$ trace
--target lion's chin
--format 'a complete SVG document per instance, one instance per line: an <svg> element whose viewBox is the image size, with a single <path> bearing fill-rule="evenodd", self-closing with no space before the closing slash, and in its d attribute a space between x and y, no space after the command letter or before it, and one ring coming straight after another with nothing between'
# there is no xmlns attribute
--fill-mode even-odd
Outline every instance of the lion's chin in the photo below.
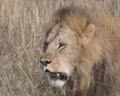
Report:
<svg viewBox="0 0 120 96"><path fill-rule="evenodd" d="M54 87L57 87L62 88L65 84L66 81L56 80L52 80L51 78L50 83L50 85Z"/></svg>

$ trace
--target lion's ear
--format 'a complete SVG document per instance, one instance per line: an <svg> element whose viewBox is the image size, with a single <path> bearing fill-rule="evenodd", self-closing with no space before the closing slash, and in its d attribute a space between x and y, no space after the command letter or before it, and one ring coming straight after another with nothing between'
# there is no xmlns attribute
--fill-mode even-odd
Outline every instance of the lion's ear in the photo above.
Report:
<svg viewBox="0 0 120 96"><path fill-rule="evenodd" d="M94 24L91 24L87 25L87 26L82 35L83 39L84 44L85 43L89 43L89 42L93 37L94 34L96 30L96 26L95 28Z"/></svg>

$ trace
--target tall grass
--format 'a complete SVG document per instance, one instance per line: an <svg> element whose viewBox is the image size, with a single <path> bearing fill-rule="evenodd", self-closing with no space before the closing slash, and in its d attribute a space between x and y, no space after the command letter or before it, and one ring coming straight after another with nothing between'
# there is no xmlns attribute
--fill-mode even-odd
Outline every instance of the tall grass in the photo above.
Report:
<svg viewBox="0 0 120 96"><path fill-rule="evenodd" d="M39 60L42 53L43 39L44 41L45 32L42 30L46 29L45 25L49 22L51 18L53 13L59 8L67 6L79 6L85 9L85 8L91 10L91 11L102 12L106 13L108 16L112 16L114 18L119 19L120 15L120 0L0 0L0 96L60 96L60 92L55 90L49 86L46 76L44 73L42 68L39 63Z"/></svg>

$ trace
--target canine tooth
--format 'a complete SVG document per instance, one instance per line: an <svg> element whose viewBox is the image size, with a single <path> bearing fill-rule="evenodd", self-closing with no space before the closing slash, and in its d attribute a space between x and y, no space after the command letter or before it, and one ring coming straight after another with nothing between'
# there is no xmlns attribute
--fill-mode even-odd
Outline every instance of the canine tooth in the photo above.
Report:
<svg viewBox="0 0 120 96"><path fill-rule="evenodd" d="M58 78L60 75L58 72L57 74Z"/></svg>

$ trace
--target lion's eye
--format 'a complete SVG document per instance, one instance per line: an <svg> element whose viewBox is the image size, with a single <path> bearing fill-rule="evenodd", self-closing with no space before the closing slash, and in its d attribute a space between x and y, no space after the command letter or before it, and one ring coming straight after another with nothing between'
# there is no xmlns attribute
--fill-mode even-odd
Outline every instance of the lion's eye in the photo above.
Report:
<svg viewBox="0 0 120 96"><path fill-rule="evenodd" d="M48 42L44 42L44 46L48 47L47 46L50 44Z"/></svg>
<svg viewBox="0 0 120 96"><path fill-rule="evenodd" d="M65 48L66 44L62 43L60 43L58 47L58 49L62 49Z"/></svg>
<svg viewBox="0 0 120 96"><path fill-rule="evenodd" d="M44 52L46 50L49 44L48 42L44 42Z"/></svg>

